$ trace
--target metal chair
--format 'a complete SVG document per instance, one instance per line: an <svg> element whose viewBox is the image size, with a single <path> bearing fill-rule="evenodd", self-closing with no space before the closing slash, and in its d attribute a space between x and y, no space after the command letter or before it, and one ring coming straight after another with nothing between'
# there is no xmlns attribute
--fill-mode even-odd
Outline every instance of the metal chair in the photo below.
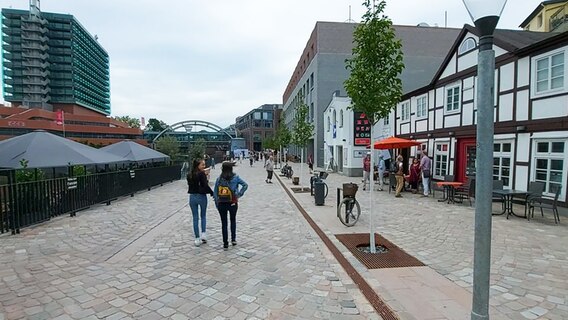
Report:
<svg viewBox="0 0 568 320"><path fill-rule="evenodd" d="M548 209L552 210L555 222L557 224L560 222L558 209L557 204L561 189L561 186L556 186L556 190L555 195L553 199L546 197L541 196L539 197L532 197L528 205L529 209L528 208L529 213L527 216L527 220L530 220L530 217L534 218L534 208L540 208L542 218L544 215L543 209ZM552 200L552 203L544 202L548 200L548 201Z"/></svg>
<svg viewBox="0 0 568 320"><path fill-rule="evenodd" d="M537 198L542 197L542 195L545 189L545 183L543 182L535 181L531 181L529 184L528 190L529 194L520 198L513 198L513 203L520 204L524 206L525 208L525 216L527 216L529 208L529 203L533 198Z"/></svg>
<svg viewBox="0 0 568 320"><path fill-rule="evenodd" d="M472 198L475 198L475 178L471 177L468 180L466 185L462 187L457 189L454 195L455 197L459 197L461 199L462 203L463 201L466 197L469 201L470 206L472 206Z"/></svg>
<svg viewBox="0 0 568 320"><path fill-rule="evenodd" d="M492 198L492 202L501 202L503 211L505 211L505 202L503 196L495 194L493 194ZM502 180L493 180L493 190L503 190L504 188L504 184Z"/></svg>

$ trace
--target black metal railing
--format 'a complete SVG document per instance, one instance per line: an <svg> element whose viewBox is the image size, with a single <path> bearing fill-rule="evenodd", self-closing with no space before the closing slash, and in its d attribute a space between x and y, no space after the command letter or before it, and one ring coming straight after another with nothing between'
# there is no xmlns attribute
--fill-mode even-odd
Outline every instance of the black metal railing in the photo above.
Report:
<svg viewBox="0 0 568 320"><path fill-rule="evenodd" d="M128 195L134 196L136 192L179 179L181 166L158 167L93 174L68 178L60 178L37 181L12 183L14 174L9 175L8 183L0 186L0 233L11 232L12 234L19 233L20 229L49 220L53 217L65 214L75 215L77 211L83 210L95 204L104 203L108 204L117 198Z"/></svg>

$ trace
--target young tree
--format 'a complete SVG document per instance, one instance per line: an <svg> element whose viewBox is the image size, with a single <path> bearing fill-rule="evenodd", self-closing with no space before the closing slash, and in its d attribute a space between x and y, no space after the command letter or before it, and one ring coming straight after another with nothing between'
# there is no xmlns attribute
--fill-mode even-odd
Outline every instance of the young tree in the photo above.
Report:
<svg viewBox="0 0 568 320"><path fill-rule="evenodd" d="M170 156L171 160L175 160L178 156L179 152L179 144L176 138L172 136L161 136L156 142L156 148L158 151Z"/></svg>
<svg viewBox="0 0 568 320"><path fill-rule="evenodd" d="M301 179L303 172L303 162L304 150L307 144L308 140L312 137L314 128L313 124L308 122L308 106L304 103L300 103L296 108L295 117L295 121L293 129L292 139L292 143L297 146L301 148L300 177Z"/></svg>
<svg viewBox="0 0 568 320"><path fill-rule="evenodd" d="M350 76L345 82L345 88L352 101L352 108L356 111L365 113L371 124L371 136L370 143L372 149L373 141L373 128L380 118L388 117L391 111L400 100L402 93L402 82L399 76L404 68L401 41L397 39L390 19L383 14L386 4L384 0L378 1L364 0L363 4L367 9L362 21L356 28L354 32L354 47L352 51L353 57L347 60L347 69L351 72ZM374 229L372 215L373 192L370 193L370 251L375 254ZM370 179L371 191L374 184L372 173ZM372 152L371 154L371 164L374 164Z"/></svg>
<svg viewBox="0 0 568 320"><path fill-rule="evenodd" d="M160 132L167 128L169 126L163 121L159 120L155 118L150 118L148 121L146 128L145 126L145 131L149 131Z"/></svg>
<svg viewBox="0 0 568 320"><path fill-rule="evenodd" d="M190 163L194 160L192 159L202 158L204 157L206 150L206 143L204 139L201 138L196 140L196 141L192 143L189 149L189 159Z"/></svg>
<svg viewBox="0 0 568 320"><path fill-rule="evenodd" d="M132 118L129 116L116 116L112 119L125 123L131 128L137 128L139 129L141 125L140 122L140 120L136 118Z"/></svg>

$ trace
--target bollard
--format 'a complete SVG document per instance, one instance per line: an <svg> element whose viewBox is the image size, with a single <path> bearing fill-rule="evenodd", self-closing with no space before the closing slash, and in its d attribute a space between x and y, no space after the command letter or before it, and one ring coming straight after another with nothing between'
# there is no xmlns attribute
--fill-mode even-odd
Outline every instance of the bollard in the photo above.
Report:
<svg viewBox="0 0 568 320"><path fill-rule="evenodd" d="M320 180L318 180L314 182L314 195L315 205L318 206L323 206L325 203L325 183Z"/></svg>

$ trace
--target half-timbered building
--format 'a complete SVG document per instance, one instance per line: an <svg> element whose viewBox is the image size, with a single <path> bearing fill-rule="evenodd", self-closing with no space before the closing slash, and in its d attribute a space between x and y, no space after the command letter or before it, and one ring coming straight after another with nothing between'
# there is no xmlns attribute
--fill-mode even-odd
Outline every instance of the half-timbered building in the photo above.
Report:
<svg viewBox="0 0 568 320"><path fill-rule="evenodd" d="M495 81L495 125L493 173L495 179L503 180L506 188L526 190L530 181L543 181L546 185L545 194L551 195L557 186L562 186L560 200L566 203L568 175L568 85L567 77L568 33L552 33L506 30L496 30L494 45L496 58ZM476 83L478 43L478 36L475 27L465 25L448 55L429 85L405 94L395 110L395 134L400 137L420 140L424 145L407 151L409 156L417 155L424 147L433 161L433 179L443 179L445 175L455 175L456 180L464 181L467 176L475 175L476 139Z"/></svg>

